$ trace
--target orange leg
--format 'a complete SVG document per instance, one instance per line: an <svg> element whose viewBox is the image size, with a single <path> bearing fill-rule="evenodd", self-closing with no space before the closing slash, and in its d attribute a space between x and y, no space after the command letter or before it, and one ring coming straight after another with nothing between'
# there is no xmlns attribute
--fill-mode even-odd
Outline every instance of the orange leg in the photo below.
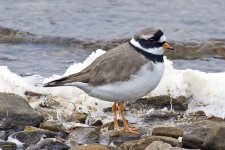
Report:
<svg viewBox="0 0 225 150"><path fill-rule="evenodd" d="M139 132L134 131L138 129L133 128L129 128L129 127L126 120L124 113L124 102L120 102L122 103L119 103L119 110L122 118L123 124L123 130L126 131L137 134Z"/></svg>
<svg viewBox="0 0 225 150"><path fill-rule="evenodd" d="M117 110L116 102L114 102L112 106L112 110L114 114L114 130L118 130L119 128L118 123L116 110Z"/></svg>

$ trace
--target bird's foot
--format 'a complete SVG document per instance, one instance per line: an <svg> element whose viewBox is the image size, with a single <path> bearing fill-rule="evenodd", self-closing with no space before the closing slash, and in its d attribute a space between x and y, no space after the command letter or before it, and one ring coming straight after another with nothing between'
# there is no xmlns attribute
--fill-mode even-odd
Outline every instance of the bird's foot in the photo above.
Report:
<svg viewBox="0 0 225 150"><path fill-rule="evenodd" d="M135 128L125 127L121 128L117 127L119 128L113 128L117 131L128 132L135 134L139 134L140 133L136 131L139 129Z"/></svg>

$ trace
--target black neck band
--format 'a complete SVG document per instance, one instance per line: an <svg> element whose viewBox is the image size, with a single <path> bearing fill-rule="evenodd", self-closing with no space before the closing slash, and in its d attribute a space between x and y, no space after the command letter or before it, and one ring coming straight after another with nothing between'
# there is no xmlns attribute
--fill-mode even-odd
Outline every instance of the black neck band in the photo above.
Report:
<svg viewBox="0 0 225 150"><path fill-rule="evenodd" d="M147 52L137 47L136 47L129 41L130 46L131 46L138 52L143 55L148 59L154 62L154 63L159 62L164 62L163 57L163 53L162 55L158 55L150 53Z"/></svg>

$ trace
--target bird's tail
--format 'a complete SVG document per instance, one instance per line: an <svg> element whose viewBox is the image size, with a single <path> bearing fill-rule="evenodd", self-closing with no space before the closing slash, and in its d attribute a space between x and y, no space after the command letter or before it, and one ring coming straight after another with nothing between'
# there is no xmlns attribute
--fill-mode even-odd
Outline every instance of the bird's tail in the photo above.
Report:
<svg viewBox="0 0 225 150"><path fill-rule="evenodd" d="M64 84L68 82L66 82L67 78L68 77L62 77L62 78L55 80L49 82L44 84L43 87L51 87L60 86L64 86Z"/></svg>

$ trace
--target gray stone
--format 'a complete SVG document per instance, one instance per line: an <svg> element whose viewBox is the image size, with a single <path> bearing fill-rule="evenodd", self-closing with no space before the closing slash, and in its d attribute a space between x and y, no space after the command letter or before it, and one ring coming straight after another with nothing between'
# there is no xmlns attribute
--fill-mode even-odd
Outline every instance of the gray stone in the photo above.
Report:
<svg viewBox="0 0 225 150"><path fill-rule="evenodd" d="M100 132L98 128L84 127L78 127L69 134L69 142L74 141L79 144L87 144L98 143L99 141L100 136Z"/></svg>
<svg viewBox="0 0 225 150"><path fill-rule="evenodd" d="M97 144L86 144L88 145L80 146L76 146L71 148L70 150L118 150L118 148L112 146Z"/></svg>
<svg viewBox="0 0 225 150"><path fill-rule="evenodd" d="M16 150L16 144L11 142L3 141L5 140L0 140L0 149L5 150Z"/></svg>
<svg viewBox="0 0 225 150"><path fill-rule="evenodd" d="M57 139L53 138L48 138L44 139L41 139L40 141L33 145L31 145L25 150L38 150L42 149L49 150L68 150L70 147L63 142Z"/></svg>
<svg viewBox="0 0 225 150"><path fill-rule="evenodd" d="M123 143L128 141L139 140L141 138L141 134L137 134L128 132L120 131L112 131L109 136L110 137L110 141L117 145L119 145Z"/></svg>
<svg viewBox="0 0 225 150"><path fill-rule="evenodd" d="M183 135L183 131L184 133L183 129L178 128L169 126L157 126L159 127L155 127L152 132L152 135L161 136L167 136L175 138L182 137Z"/></svg>
<svg viewBox="0 0 225 150"><path fill-rule="evenodd" d="M170 145L170 144L159 141L155 141L151 143L145 150L171 150L169 149L173 147Z"/></svg>
<svg viewBox="0 0 225 150"><path fill-rule="evenodd" d="M26 148L31 145L33 145L37 143L43 138L50 138L61 137L61 138L65 137L65 134L63 133L50 131L39 129L41 130L37 130L37 128L34 130L33 128L34 131L22 131L16 132L12 134L8 137L8 141L12 141L11 142L16 140L24 144L21 144L21 147Z"/></svg>
<svg viewBox="0 0 225 150"><path fill-rule="evenodd" d="M5 130L10 129L20 130L24 128L24 126L29 125L34 126L38 126L43 119L43 116L41 115L33 109L31 107L27 101L21 97L14 94L0 93L0 104L1 102L0 109L0 129L1 129Z"/></svg>
<svg viewBox="0 0 225 150"><path fill-rule="evenodd" d="M180 96L176 98L170 98L172 97L165 95L161 95L163 96L148 97L142 98L134 102L127 103L126 106L131 109L132 108L134 108L138 110L143 109L150 109L154 108L157 109L161 109L165 107L168 107L166 108L171 109L171 103L174 110L179 110L184 111L188 109L188 101L186 97L182 96Z"/></svg>
<svg viewBox="0 0 225 150"><path fill-rule="evenodd" d="M196 129L189 133L184 135L182 139L182 143L184 147L189 148L201 148L208 135L209 135L212 129L210 128L199 128L197 129Z"/></svg>
<svg viewBox="0 0 225 150"><path fill-rule="evenodd" d="M177 140L179 139L170 138L172 137L156 136L148 136L150 137L145 137L140 140L135 144L132 146L131 146L130 150L143 150L153 142L156 141L160 141L170 144L175 147L176 146L181 147L181 143Z"/></svg>
<svg viewBox="0 0 225 150"><path fill-rule="evenodd" d="M48 120L44 122L43 121L40 125L40 128L53 131L63 131L63 127L62 123L57 120Z"/></svg>
<svg viewBox="0 0 225 150"><path fill-rule="evenodd" d="M208 150L224 150L225 148L225 127L218 127L216 128L212 129L214 128L212 128L210 133L207 136L203 144L202 143L202 148Z"/></svg>

